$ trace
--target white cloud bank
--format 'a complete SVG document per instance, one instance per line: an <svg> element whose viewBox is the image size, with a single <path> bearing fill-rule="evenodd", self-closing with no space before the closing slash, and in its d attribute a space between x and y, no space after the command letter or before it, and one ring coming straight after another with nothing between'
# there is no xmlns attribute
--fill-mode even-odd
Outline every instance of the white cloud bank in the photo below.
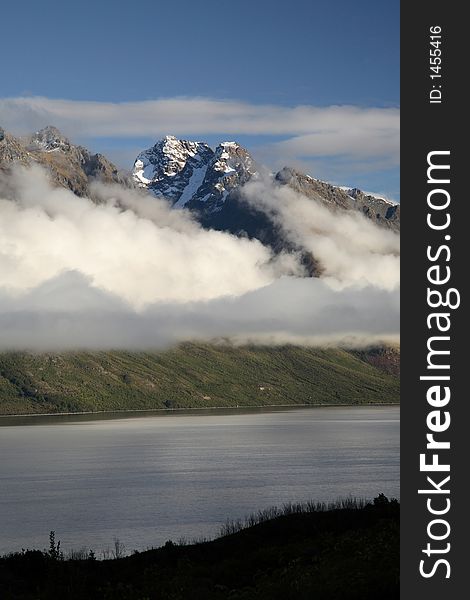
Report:
<svg viewBox="0 0 470 600"><path fill-rule="evenodd" d="M94 286L118 297L137 310L153 302L173 302L204 301L223 296L236 296L270 283L282 273L300 273L293 257L283 255L275 260L269 250L256 240L251 241L215 231L205 231L191 220L188 213L171 210L166 202L114 186L97 185L94 190L101 203L96 204L85 198L80 198L62 188L51 188L44 173L36 168L31 170L22 169L15 172L11 184L17 194L17 201L0 200L0 226L1 280L12 295L20 295L65 272L76 271L84 275Z"/></svg>
<svg viewBox="0 0 470 600"><path fill-rule="evenodd" d="M398 288L400 279L400 240L396 233L379 227L359 213L338 211L334 212L285 186L276 186L264 181L255 181L247 184L244 188L245 199L254 207L269 215L272 221L281 226L286 236L297 245L309 250L323 267L322 279L334 288L339 289L354 285L358 287L374 286L385 290L392 291Z"/></svg>
<svg viewBox="0 0 470 600"><path fill-rule="evenodd" d="M304 279L296 254L276 256L258 242L200 228L185 211L173 211L162 201L127 190L100 185L94 190L102 203L96 204L62 189L52 189L40 169L18 170L5 185L0 207L0 349L135 348L159 348L184 340L229 339L236 342L363 345L374 341L397 340L399 315L398 278L396 261L397 239L357 216L334 215L297 194L290 195L260 183L246 191L250 199L280 223L288 235L320 255L325 271L325 279Z"/></svg>
<svg viewBox="0 0 470 600"><path fill-rule="evenodd" d="M323 157L340 157L359 162L377 163L380 168L396 166L399 160L399 110L395 108L365 108L353 106L334 106L318 107L309 105L292 107L269 105L256 105L243 102L203 98L173 98L121 103L64 100L41 97L0 98L0 123L5 129L20 133L28 133L51 123L69 135L87 138L108 137L124 138L149 137L158 138L168 133L185 136L202 136L212 134L224 136L252 135L285 136L290 139L265 146L265 153L291 159Z"/></svg>

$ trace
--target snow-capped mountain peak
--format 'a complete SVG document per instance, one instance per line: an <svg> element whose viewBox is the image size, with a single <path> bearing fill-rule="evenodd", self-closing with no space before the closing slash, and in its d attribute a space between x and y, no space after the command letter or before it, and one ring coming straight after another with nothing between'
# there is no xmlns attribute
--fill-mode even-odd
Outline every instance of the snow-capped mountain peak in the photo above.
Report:
<svg viewBox="0 0 470 600"><path fill-rule="evenodd" d="M189 171L206 162L212 157L213 152L207 144L178 139L173 136L167 135L152 147L140 153L134 164L133 175L134 179L139 186L151 189L157 195L164 195L164 192L169 192L171 187L168 178L173 178L189 167ZM162 185L156 186L159 181ZM175 184L178 182L170 182Z"/></svg>
<svg viewBox="0 0 470 600"><path fill-rule="evenodd" d="M253 162L247 151L235 142L222 142L215 150L213 167L215 170L226 174L236 172L242 168L242 170L256 172L253 168Z"/></svg>
<svg viewBox="0 0 470 600"><path fill-rule="evenodd" d="M162 141L161 146L161 150L166 160L163 161L163 174L167 176L173 176L183 169L188 159L194 157L198 154L199 148L202 144L195 142L179 140L173 136L167 135Z"/></svg>
<svg viewBox="0 0 470 600"><path fill-rule="evenodd" d="M156 196L167 198L175 207L199 207L203 203L205 211L218 211L231 190L249 180L256 172L255 164L248 152L238 144L232 141L219 143L214 152L206 143L179 139L173 136L168 135L152 147L140 153L134 164L133 175L134 180L139 186L147 189Z"/></svg>

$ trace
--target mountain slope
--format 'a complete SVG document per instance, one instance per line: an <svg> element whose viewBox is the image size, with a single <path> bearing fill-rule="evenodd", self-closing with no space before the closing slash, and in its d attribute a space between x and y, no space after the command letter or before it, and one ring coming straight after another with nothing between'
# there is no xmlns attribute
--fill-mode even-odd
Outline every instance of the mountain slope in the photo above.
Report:
<svg viewBox="0 0 470 600"><path fill-rule="evenodd" d="M81 197L89 193L89 183L95 179L108 183L140 187L158 197L165 197L177 208L186 207L196 212L204 226L247 234L251 228L254 237L260 228L251 226L255 211L240 200L240 190L242 185L268 171L256 163L248 151L236 142L222 142L213 150L206 143L178 139L173 136L167 136L139 154L134 163L132 178L129 178L103 155L90 153L86 148L73 144L55 127L49 126L22 140L9 134L0 127L0 170L8 170L14 162L26 165L36 163L48 168L55 183L68 188ZM399 205L354 188L349 189L331 185L291 168L285 167L271 177L277 185L286 185L333 210L359 211L378 225L399 231L400 226L400 209ZM264 233L260 230L260 240Z"/></svg>
<svg viewBox="0 0 470 600"><path fill-rule="evenodd" d="M399 231L400 227L400 206L385 199L367 194L356 188L351 189L335 186L319 180L293 169L285 167L275 175L275 180L282 185L287 185L298 192L334 211L339 209L357 211L373 221L380 226Z"/></svg>
<svg viewBox="0 0 470 600"><path fill-rule="evenodd" d="M275 347L238 347L186 344L164 352L87 352L60 354L45 354L7 353L0 354L0 414L39 413L47 412L206 407L221 406L250 406L302 404L358 404L399 402L399 381L397 376L387 371L386 362L371 364L366 355L361 356L345 350L305 348L291 346ZM399 356L399 350L390 349L391 361Z"/></svg>
<svg viewBox="0 0 470 600"><path fill-rule="evenodd" d="M25 165L29 164L31 160L31 157L21 142L13 136L6 132L0 127L0 174L2 170L6 170L14 163Z"/></svg>
<svg viewBox="0 0 470 600"><path fill-rule="evenodd" d="M92 154L84 147L72 144L59 130L51 125L22 140L5 133L0 127L0 170L9 170L13 164L18 163L25 165L37 164L46 168L55 184L69 189L79 196L91 195L89 185L92 181L97 180L107 183L115 183L126 186L132 185L130 181L117 167L101 154Z"/></svg>

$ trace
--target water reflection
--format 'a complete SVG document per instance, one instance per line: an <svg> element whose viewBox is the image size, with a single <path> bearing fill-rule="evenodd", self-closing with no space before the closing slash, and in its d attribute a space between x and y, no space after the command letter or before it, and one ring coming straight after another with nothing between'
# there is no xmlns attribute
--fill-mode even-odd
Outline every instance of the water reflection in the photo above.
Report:
<svg viewBox="0 0 470 600"><path fill-rule="evenodd" d="M329 500L348 495L370 497L382 492L390 496L399 496L399 407L336 407L329 408L235 411L188 411L184 413L80 415L12 419L0 431L0 552L29 547L46 547L49 530L54 529L64 548L87 546L100 551L118 537L129 550L158 545L170 539L214 534L227 517L237 518L255 510L293 500Z"/></svg>

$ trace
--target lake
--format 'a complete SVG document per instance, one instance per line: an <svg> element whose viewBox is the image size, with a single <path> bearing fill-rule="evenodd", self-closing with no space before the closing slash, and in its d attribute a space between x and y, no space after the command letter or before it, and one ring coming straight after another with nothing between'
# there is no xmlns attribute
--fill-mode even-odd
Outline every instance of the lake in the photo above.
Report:
<svg viewBox="0 0 470 600"><path fill-rule="evenodd" d="M118 538L128 551L161 545L164 541L215 535L226 519L242 517L251 512L289 501L319 500L326 501L350 495L371 498L382 492L388 496L399 497L399 406L385 407L341 407L183 412L167 414L125 414L81 416L10 418L0 419L0 554L24 548L47 548L49 530L55 530L64 550L86 546L95 550L98 556Z"/></svg>

